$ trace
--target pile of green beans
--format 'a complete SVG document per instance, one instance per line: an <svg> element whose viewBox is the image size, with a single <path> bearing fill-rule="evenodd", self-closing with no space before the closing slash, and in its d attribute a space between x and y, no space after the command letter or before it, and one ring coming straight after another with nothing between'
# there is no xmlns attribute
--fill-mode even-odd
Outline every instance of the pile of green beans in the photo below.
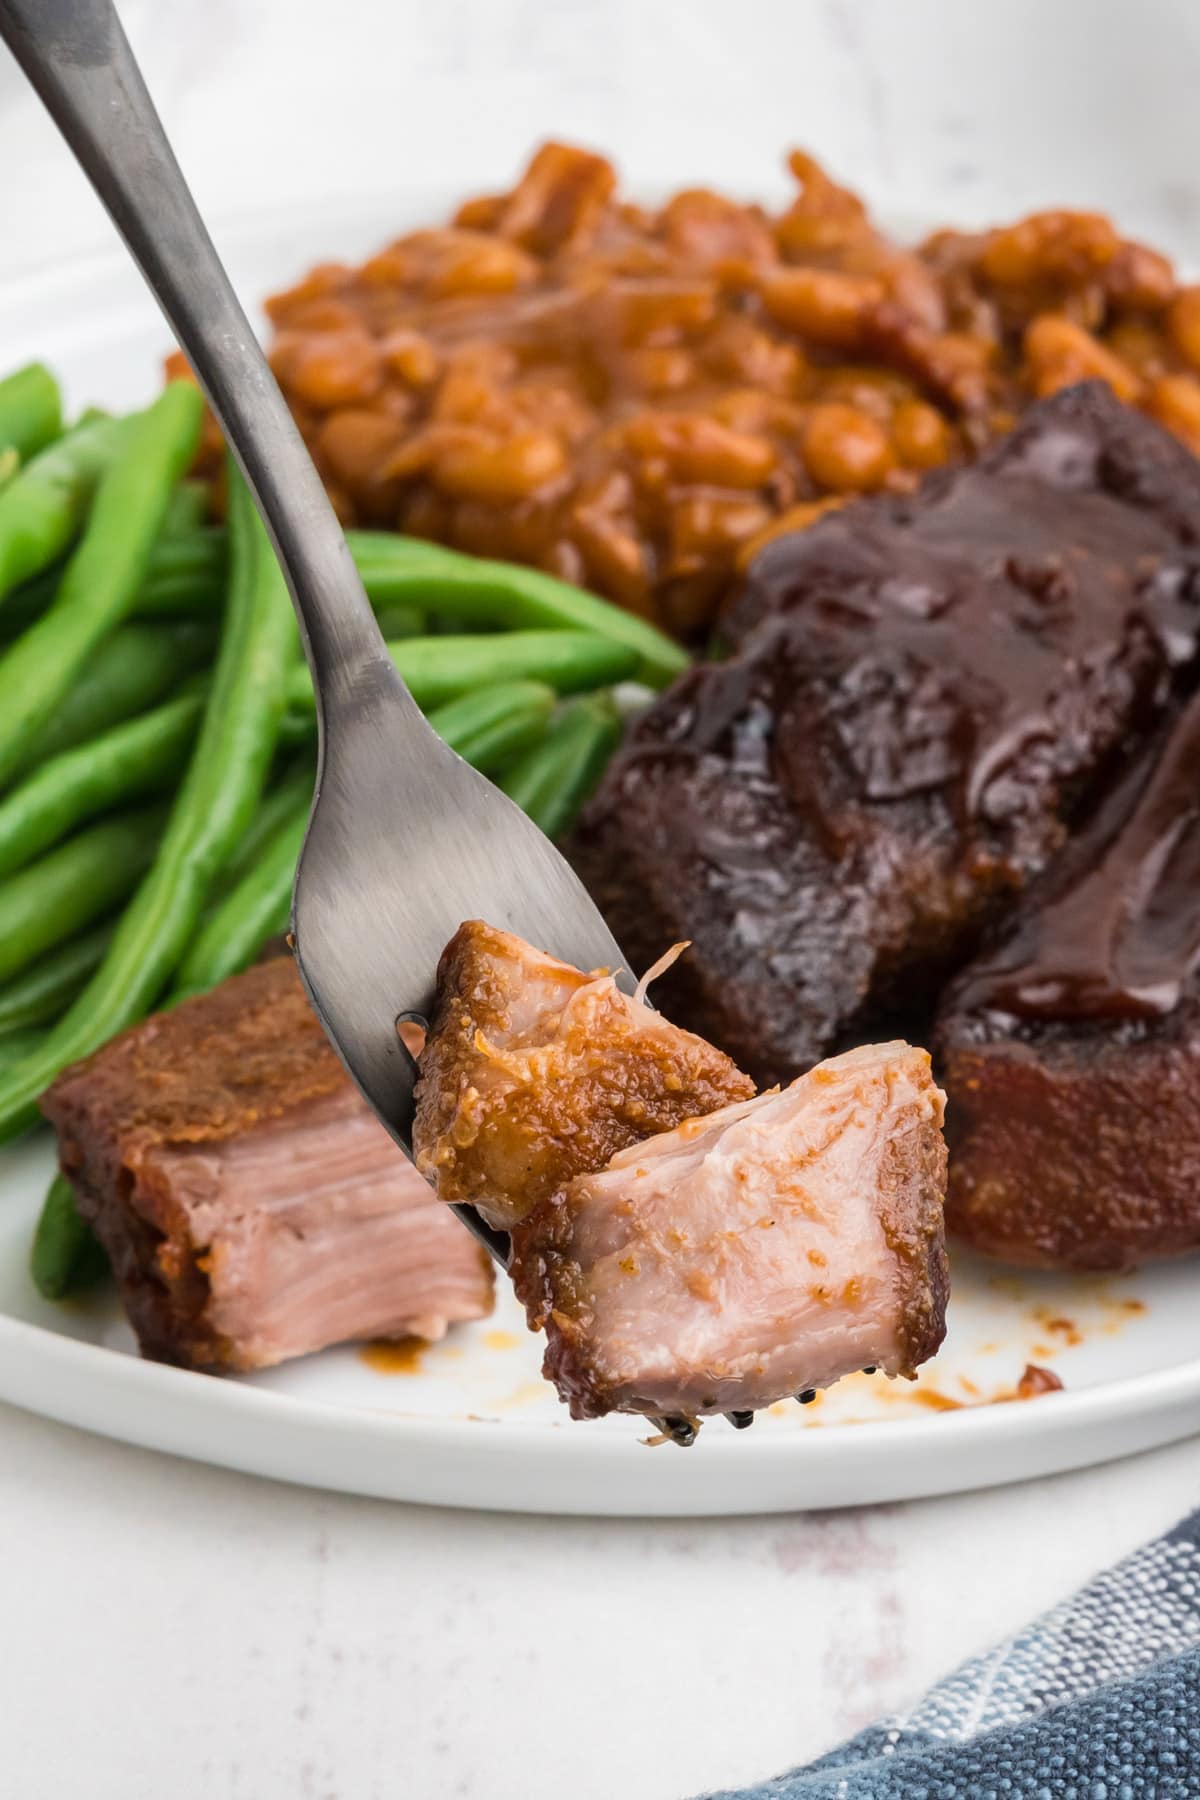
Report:
<svg viewBox="0 0 1200 1800"><path fill-rule="evenodd" d="M198 438L202 403L191 384L171 383L145 411L117 419L93 411L65 427L58 384L40 363L0 380L0 1143L37 1123L39 1096L62 1070L158 1006L178 1004L247 967L285 927L315 780L316 711L285 584L247 490L231 464L226 521L212 522L208 490L186 477ZM567 830L621 736L621 715L611 691L622 683L661 689L688 665L684 651L646 622L549 575L380 531L349 531L347 540L393 660L443 741L500 785L552 837ZM58 1298L99 1275L105 1262L62 1180L50 1191L33 1252L34 1277L42 1293Z"/></svg>

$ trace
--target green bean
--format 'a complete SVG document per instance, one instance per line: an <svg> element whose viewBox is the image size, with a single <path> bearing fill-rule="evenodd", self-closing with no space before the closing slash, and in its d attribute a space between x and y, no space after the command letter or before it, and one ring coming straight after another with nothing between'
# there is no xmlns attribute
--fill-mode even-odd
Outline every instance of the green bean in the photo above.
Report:
<svg viewBox="0 0 1200 1800"><path fill-rule="evenodd" d="M636 654L632 675L654 687L662 687L689 665L686 652L650 624L627 611L541 571L523 566L469 556L423 541L386 533L351 531L346 536L373 606L405 600L466 626L494 625L513 630L532 628L568 628L584 630L620 642Z"/></svg>
<svg viewBox="0 0 1200 1800"><path fill-rule="evenodd" d="M172 616L219 616L224 600L226 565L226 543L224 531L214 527L206 527L202 530L174 536L164 535L155 547L145 581L134 603L134 616L141 618Z"/></svg>
<svg viewBox="0 0 1200 1800"><path fill-rule="evenodd" d="M112 922L106 923L55 948L0 988L0 1043L9 1044L9 1033L24 1033L30 1028L47 1024L57 1018L74 999L102 961L112 935Z"/></svg>
<svg viewBox="0 0 1200 1800"><path fill-rule="evenodd" d="M565 832L592 791L621 737L620 716L608 695L589 695L566 706L541 745L531 750L501 779L500 786L549 838L557 838Z"/></svg>
<svg viewBox="0 0 1200 1800"><path fill-rule="evenodd" d="M388 531L351 528L344 534L363 583L379 602L408 595L412 570L441 566L448 556L470 562L483 560L452 551L432 540L408 536Z"/></svg>
<svg viewBox="0 0 1200 1800"><path fill-rule="evenodd" d="M109 1271L107 1257L95 1236L79 1214L73 1189L63 1176L57 1175L51 1183L37 1224L31 1253L30 1272L39 1294L45 1299L55 1301L95 1284Z"/></svg>
<svg viewBox="0 0 1200 1800"><path fill-rule="evenodd" d="M294 750L313 747L316 739L316 713L310 705L306 710L287 710L280 724L279 747L285 750Z"/></svg>
<svg viewBox="0 0 1200 1800"><path fill-rule="evenodd" d="M286 817L263 846L254 864L201 927L179 969L172 1002L211 988L251 965L269 939L287 929L296 867L308 821L311 798L307 798Z"/></svg>
<svg viewBox="0 0 1200 1800"><path fill-rule="evenodd" d="M428 721L441 737L467 761L483 773L490 774L543 739L556 702L554 690L541 682L515 681L477 690L449 702L428 714Z"/></svg>
<svg viewBox="0 0 1200 1800"><path fill-rule="evenodd" d="M148 710L208 661L217 642L214 625L180 621L173 624L123 626L101 645L52 718L29 746L20 766L27 769L101 735L113 726Z"/></svg>
<svg viewBox="0 0 1200 1800"><path fill-rule="evenodd" d="M230 857L217 886L218 897L222 897L255 867L267 843L298 809L310 809L315 785L315 761L310 754L296 760L267 792L243 836Z"/></svg>
<svg viewBox="0 0 1200 1800"><path fill-rule="evenodd" d="M165 815L161 807L113 816L72 838L0 885L0 981L4 981L105 914L132 891L152 861Z"/></svg>
<svg viewBox="0 0 1200 1800"><path fill-rule="evenodd" d="M31 776L0 800L0 878L14 873L85 821L116 806L170 790L183 768L203 711L204 683L200 680L176 698L42 764Z"/></svg>
<svg viewBox="0 0 1200 1800"><path fill-rule="evenodd" d="M389 641L398 640L420 636L427 630L427 621L423 612L410 605L386 603L376 610L377 619L382 635Z"/></svg>
<svg viewBox="0 0 1200 1800"><path fill-rule="evenodd" d="M420 706L426 710L479 687L519 679L543 680L561 694L591 688L633 676L638 660L636 653L626 646L593 633L567 630L522 631L399 641L388 645L389 654ZM311 677L303 664L294 670L288 681L288 710L309 712L313 706Z"/></svg>
<svg viewBox="0 0 1200 1800"><path fill-rule="evenodd" d="M252 962L269 939L286 930L296 859L276 877L270 893L279 895L276 900L264 899L254 888L264 861L270 858L272 842L298 815L306 820L311 807L316 765L311 755L301 758L266 795L214 886L213 903L204 910L195 939L184 960L185 969L196 956L199 975L178 975L170 1004L209 987ZM268 927L256 938L256 927L247 923L245 913L250 906L265 914ZM219 963L221 972L206 976L202 971L211 954ZM229 953L235 939L249 946L244 956ZM209 945L200 953L195 947L206 937ZM226 913L226 905L237 893L239 897Z"/></svg>
<svg viewBox="0 0 1200 1800"><path fill-rule="evenodd" d="M108 953L94 977L35 1054L0 1074L0 1141L36 1122L37 1097L60 1071L144 1015L162 993L186 951L215 878L244 834L258 802L274 753L287 669L296 653L296 625L283 575L239 473L230 463L231 574L224 632L201 730L152 867L116 927Z"/></svg>
<svg viewBox="0 0 1200 1800"><path fill-rule="evenodd" d="M174 535L163 532L153 548L147 573L131 609L133 618L200 618L216 622L224 600L225 534L221 529L207 528ZM54 602L62 576L62 565L56 565L15 590L0 609L0 643L16 638L45 613Z"/></svg>
<svg viewBox="0 0 1200 1800"><path fill-rule="evenodd" d="M0 606L0 642L7 643L19 636L37 619L45 613L53 602L62 574L62 564L55 564L19 587Z"/></svg>
<svg viewBox="0 0 1200 1800"><path fill-rule="evenodd" d="M11 1032L0 1032L0 1067L6 1066L10 1063L31 1053L41 1041L42 1034L33 1030L15 1030Z"/></svg>
<svg viewBox="0 0 1200 1800"><path fill-rule="evenodd" d="M0 600L13 589L59 559L77 533L101 476L109 469L134 428L134 420L100 418L80 425L31 459L0 493Z"/></svg>
<svg viewBox="0 0 1200 1800"><path fill-rule="evenodd" d="M172 489L191 460L199 432L203 401L192 383L178 382L170 384L137 422L121 453L99 484L83 537L67 567L52 608L0 656L0 783L11 777L32 738L47 720L93 652L130 610L145 574Z"/></svg>
<svg viewBox="0 0 1200 1800"><path fill-rule="evenodd" d="M162 535L165 540L176 540L201 531L205 526L209 511L209 490L204 482L194 479L184 479L172 492L164 515Z"/></svg>
<svg viewBox="0 0 1200 1800"><path fill-rule="evenodd" d="M32 363L0 381L0 448L15 451L23 463L60 436L62 429L61 397L57 381L41 363Z"/></svg>

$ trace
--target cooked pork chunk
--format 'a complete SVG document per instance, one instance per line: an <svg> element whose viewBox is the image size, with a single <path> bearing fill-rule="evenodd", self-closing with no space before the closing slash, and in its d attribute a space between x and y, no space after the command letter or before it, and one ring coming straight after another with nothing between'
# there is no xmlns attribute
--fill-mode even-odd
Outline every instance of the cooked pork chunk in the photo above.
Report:
<svg viewBox="0 0 1200 1800"><path fill-rule="evenodd" d="M905 1374L937 1348L944 1328L946 1273L941 1217L945 1167L941 1105L925 1053L897 1044L855 1051L812 1070L786 1090L752 1098L751 1082L702 1040L676 1029L605 975L587 976L478 921L463 926L442 957L435 1014L422 1060L414 1141L420 1167L436 1179L443 1199L472 1201L513 1237L511 1273L533 1328L549 1332L546 1370L578 1418L618 1410L656 1414L749 1410L872 1363Z"/></svg>
<svg viewBox="0 0 1200 1800"><path fill-rule="evenodd" d="M942 1226L945 1152L940 1130L943 1103L925 1052L895 1043L858 1049L821 1064L786 1088L733 1105L618 1153L601 1172L578 1177L535 1209L514 1231L513 1279L534 1327L546 1327L549 1343L544 1369L576 1418L612 1412L701 1414L759 1407L873 1364L892 1374L908 1374L942 1342L948 1282Z"/></svg>
<svg viewBox="0 0 1200 1800"><path fill-rule="evenodd" d="M145 1021L62 1075L43 1100L44 1110L58 1131L61 1165L114 1267L125 1307L146 1356L193 1367L233 1370L264 1367L346 1339L442 1335L449 1323L486 1316L492 1305L492 1274L484 1253L398 1149L353 1088L311 1011L290 960L276 960L228 981L212 993Z"/></svg>
<svg viewBox="0 0 1200 1800"><path fill-rule="evenodd" d="M580 1174L599 1170L622 1148L754 1092L751 1081L714 1047L674 1026L637 997L624 994L608 972L581 972L480 921L469 921L454 936L440 960L437 1005L422 1059L413 1142L418 1168L435 1182L442 1200L474 1203L492 1224L506 1230L532 1206Z"/></svg>

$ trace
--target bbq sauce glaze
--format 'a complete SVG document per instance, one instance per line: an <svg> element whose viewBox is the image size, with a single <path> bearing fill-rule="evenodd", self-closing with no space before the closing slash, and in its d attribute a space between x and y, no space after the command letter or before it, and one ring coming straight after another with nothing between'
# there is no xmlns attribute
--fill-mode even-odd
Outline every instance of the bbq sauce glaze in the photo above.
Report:
<svg viewBox="0 0 1200 1800"><path fill-rule="evenodd" d="M858 642L874 666L873 680L900 688L913 670L925 670L905 698L905 719L881 706L875 732L857 718L852 757L861 764L865 798L886 801L942 787L964 831L1003 824L1022 808L1021 788L1050 779L1073 785L1094 752L1098 721L1119 706L1136 741L1152 728L1168 699L1174 671L1195 656L1200 642L1200 558L1193 531L1156 466L1163 449L1152 430L1138 434L1135 454L1112 454L1130 433L1129 417L1112 399L1081 387L1044 410L975 467L945 471L925 483L918 498L887 498L828 517L807 533L767 546L730 616L725 639L744 643L751 629L774 617L803 649L838 636Z"/></svg>
<svg viewBox="0 0 1200 1800"><path fill-rule="evenodd" d="M1026 1020L1148 1019L1168 1013L1178 1005L1186 982L1200 965L1200 693L1115 786L1053 872L1040 898L1035 894L1010 934L996 949L976 962L958 987L958 1001L966 1010L1005 1014Z"/></svg>

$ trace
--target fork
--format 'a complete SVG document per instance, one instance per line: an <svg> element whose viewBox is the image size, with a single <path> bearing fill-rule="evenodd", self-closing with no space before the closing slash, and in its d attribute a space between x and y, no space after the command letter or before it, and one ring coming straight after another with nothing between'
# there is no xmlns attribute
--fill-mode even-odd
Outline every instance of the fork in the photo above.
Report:
<svg viewBox="0 0 1200 1800"><path fill-rule="evenodd" d="M251 489L284 571L299 621L316 697L319 745L314 801L293 894L292 937L299 972L315 1011L352 1079L395 1140L410 1157L416 1066L397 1031L400 1022L428 1018L440 952L463 920L483 917L579 968L610 968L629 990L633 983L605 921L566 861L518 807L441 742L395 670L327 495L186 185L111 0L0 0L0 33L45 105L119 231L191 364ZM510 1242L468 1205L454 1205L459 1217L504 1268ZM653 1422L677 1444L694 1442L695 1424L676 1414Z"/></svg>

